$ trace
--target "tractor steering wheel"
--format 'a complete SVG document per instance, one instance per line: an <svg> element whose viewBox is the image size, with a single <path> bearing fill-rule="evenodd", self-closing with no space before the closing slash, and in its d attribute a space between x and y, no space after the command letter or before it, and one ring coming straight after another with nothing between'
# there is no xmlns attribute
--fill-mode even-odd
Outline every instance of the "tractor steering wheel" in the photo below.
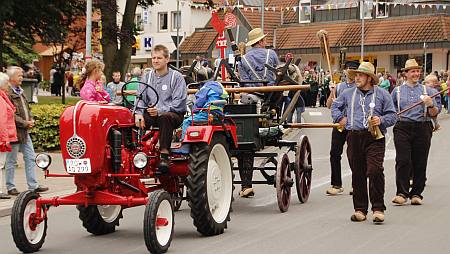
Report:
<svg viewBox="0 0 450 254"><path fill-rule="evenodd" d="M126 86L131 83L136 84L142 84L146 86L140 94L137 94L139 89L137 90L135 95L136 97L136 101L141 100L142 98L142 94L149 88L151 89L156 96L156 101L152 104L148 105L148 107L154 107L159 101L159 95L158 93L153 87L146 83L139 81L129 81L122 86L121 93L124 103L126 107L130 107L131 110L132 108L133 110L134 106L127 98L127 96L131 96L128 94L128 95L123 92L126 91ZM135 109L147 109L147 107L145 108L136 106Z"/></svg>

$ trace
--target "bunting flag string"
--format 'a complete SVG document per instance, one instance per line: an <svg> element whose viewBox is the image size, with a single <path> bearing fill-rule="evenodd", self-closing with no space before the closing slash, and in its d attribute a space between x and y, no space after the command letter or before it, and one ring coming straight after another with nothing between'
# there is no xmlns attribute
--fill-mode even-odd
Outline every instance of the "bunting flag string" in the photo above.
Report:
<svg viewBox="0 0 450 254"><path fill-rule="evenodd" d="M282 11L300 11L309 9L320 10L329 10L347 8L353 8L358 6L360 2L359 0L349 0L344 3L340 3L331 1L331 2L321 5L304 4L293 6L267 6L263 8L256 6L232 5L226 5L218 6L214 9L225 10L233 10L234 8L238 8L246 11L257 12L261 12L262 8L265 11L279 12ZM365 4L370 8L371 5L375 7L378 5L392 6L394 9L398 6L406 6L425 9L427 8L439 10L441 9L446 10L448 6L450 9L450 3L407 3L395 1L391 2L387 2L372 0L364 0ZM187 3L190 7L203 10L212 10L212 8L202 3Z"/></svg>

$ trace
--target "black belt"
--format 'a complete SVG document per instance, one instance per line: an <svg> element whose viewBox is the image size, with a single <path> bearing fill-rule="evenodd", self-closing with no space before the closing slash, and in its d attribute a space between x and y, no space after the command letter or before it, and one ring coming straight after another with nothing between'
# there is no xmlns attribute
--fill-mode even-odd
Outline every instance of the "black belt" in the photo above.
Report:
<svg viewBox="0 0 450 254"><path fill-rule="evenodd" d="M370 132L366 129L364 130L346 130L350 133L361 134L365 134Z"/></svg>
<svg viewBox="0 0 450 254"><path fill-rule="evenodd" d="M411 126L416 125L414 126L426 124L431 124L431 121L419 121L421 122L415 121L398 121L397 124L407 125Z"/></svg>

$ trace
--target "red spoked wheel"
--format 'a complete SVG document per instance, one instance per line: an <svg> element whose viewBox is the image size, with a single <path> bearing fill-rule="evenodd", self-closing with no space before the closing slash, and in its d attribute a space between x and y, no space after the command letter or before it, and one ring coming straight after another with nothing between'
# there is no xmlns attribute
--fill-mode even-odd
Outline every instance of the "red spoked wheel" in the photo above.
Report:
<svg viewBox="0 0 450 254"><path fill-rule="evenodd" d="M291 188L293 184L293 181L291 177L291 171L289 167L289 159L287 153L283 153L278 157L278 161L276 175L276 183L275 181L277 196L278 206L281 212L286 212L289 207L291 196Z"/></svg>
<svg viewBox="0 0 450 254"><path fill-rule="evenodd" d="M306 135L302 135L298 144L297 144L295 156L295 179L296 187L298 198L301 203L305 203L308 199L310 194L311 187L312 173L312 169L311 146L308 139Z"/></svg>

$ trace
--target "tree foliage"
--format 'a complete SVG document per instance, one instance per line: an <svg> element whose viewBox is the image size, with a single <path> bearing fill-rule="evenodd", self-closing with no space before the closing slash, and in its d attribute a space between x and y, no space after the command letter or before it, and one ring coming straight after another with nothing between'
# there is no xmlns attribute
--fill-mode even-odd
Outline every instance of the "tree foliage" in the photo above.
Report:
<svg viewBox="0 0 450 254"><path fill-rule="evenodd" d="M46 44L64 43L68 33L68 29L73 22L75 18L83 14L85 10L85 1L79 0L65 1L43 0L24 0L18 1L0 0L0 67L5 59L9 63L20 64L29 63L30 57L33 57L31 46L38 42Z"/></svg>
<svg viewBox="0 0 450 254"><path fill-rule="evenodd" d="M133 36L135 33L135 15L137 6L147 7L156 3L158 1L152 0L127 0L122 19L122 23L120 27L117 24L117 17L118 9L117 0L96 0L96 6L101 10L102 32L102 37L101 42L103 50L103 60L105 64L105 74L108 79L111 79L112 71L119 70L122 74L122 78L127 71L131 58L131 49L134 42Z"/></svg>

